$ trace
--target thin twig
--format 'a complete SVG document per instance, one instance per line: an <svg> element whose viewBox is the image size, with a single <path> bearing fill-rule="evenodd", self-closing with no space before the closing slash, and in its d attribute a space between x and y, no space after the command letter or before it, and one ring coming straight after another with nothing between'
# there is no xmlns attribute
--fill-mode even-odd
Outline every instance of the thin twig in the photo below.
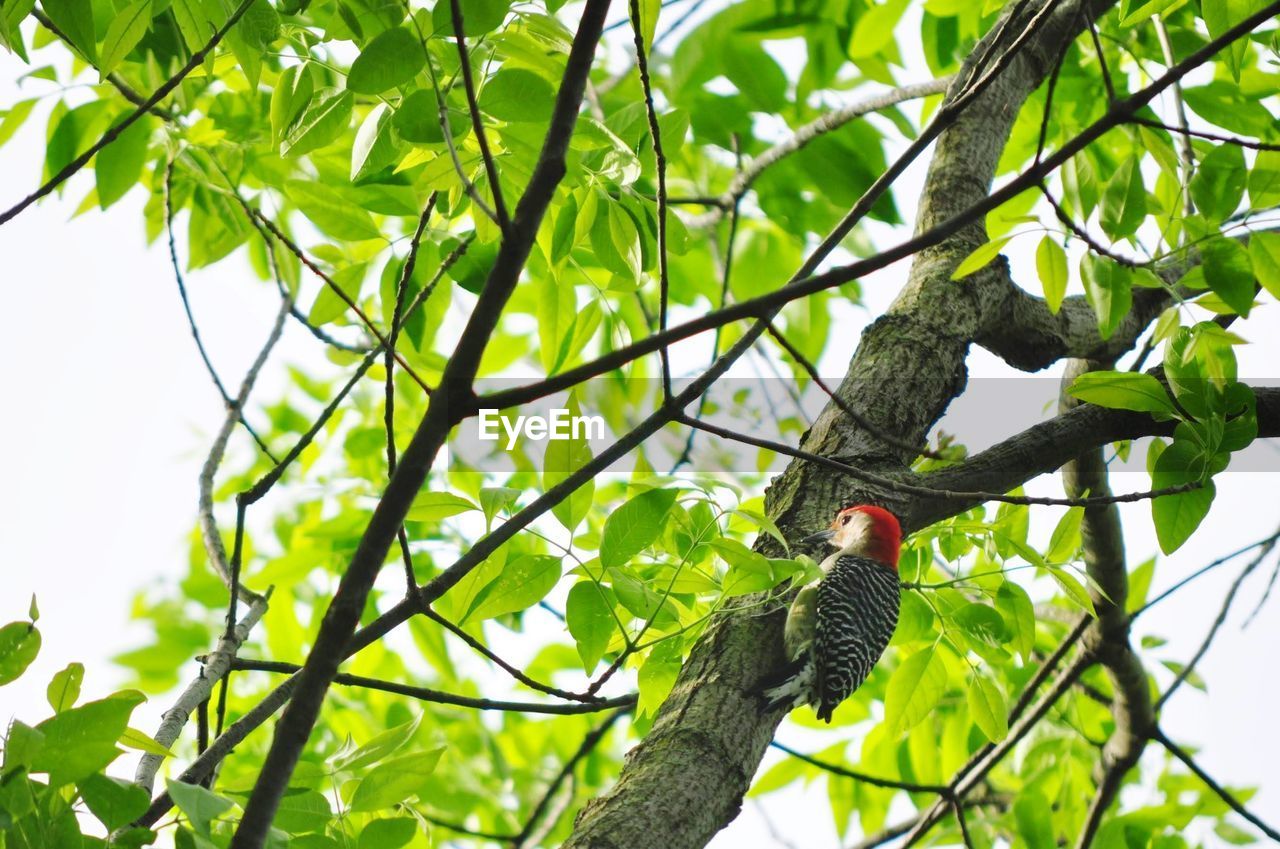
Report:
<svg viewBox="0 0 1280 849"><path fill-rule="evenodd" d="M1181 190L1184 196L1184 212L1189 215L1194 212L1194 205L1190 193L1190 186L1195 168L1195 152L1190 140L1190 127L1181 83L1175 83L1172 88L1176 116L1179 129L1179 147L1182 176L1182 185ZM1175 62L1169 33L1160 14L1156 14L1151 17L1166 66L1173 66Z"/></svg>
<svg viewBox="0 0 1280 849"><path fill-rule="evenodd" d="M1167 131L1176 136L1198 138L1220 144L1227 144L1258 151L1280 151L1280 143L1271 143L1220 134L1208 131L1190 129L1172 125L1142 116L1136 115L1130 119L1129 123Z"/></svg>
<svg viewBox="0 0 1280 849"><path fill-rule="evenodd" d="M362 676L339 673L333 680L337 684L392 693L431 703L443 704L485 711L496 711L559 715L571 715L598 712L614 708L628 708L635 703L636 696L632 694L606 699L596 703L579 703L553 704L499 700L465 696L432 689ZM235 670L260 671L293 675L302 669L301 665L286 662L236 658L230 667Z"/></svg>
<svg viewBox="0 0 1280 849"><path fill-rule="evenodd" d="M1280 832L1270 826L1248 810L1235 796L1209 776L1188 753L1169 739L1161 729L1156 728L1151 736L1180 761L1234 811L1256 827L1273 841L1280 842Z"/></svg>
<svg viewBox="0 0 1280 849"><path fill-rule="evenodd" d="M716 221L732 208L735 201L741 199L763 172L785 158L797 152L819 137L836 130L854 120L872 113L885 110L904 102L943 93L952 81L952 76L905 85L874 94L826 113L799 128L791 135L762 152L734 177L727 189L719 197L683 198L671 202L713 206L717 208L690 222L692 227L707 226Z"/></svg>
<svg viewBox="0 0 1280 849"><path fill-rule="evenodd" d="M797 364L801 366L824 394L860 428L866 431L879 440L912 453L912 457L922 456L937 460L946 459L941 455L927 448L911 444L877 427L864 416L853 408L845 399L827 385L818 372L816 366L785 338L774 322L768 320L765 325L769 333Z"/></svg>
<svg viewBox="0 0 1280 849"><path fill-rule="evenodd" d="M920 793L933 793L941 795L948 795L951 789L944 785L925 784L870 775L802 753L775 740L770 742L770 746L795 758L825 771L878 787Z"/></svg>
<svg viewBox="0 0 1280 849"><path fill-rule="evenodd" d="M1145 261L1138 261L1115 252L1103 245L1095 239L1079 224L1074 220L1051 192L1044 182L1039 187L1042 195L1050 204L1057 218L1073 234L1083 242L1094 253L1106 257L1127 268L1137 268L1150 264Z"/></svg>
<svg viewBox="0 0 1280 849"><path fill-rule="evenodd" d="M497 665L513 678L532 689L570 701L576 701L593 704L599 704L605 700L592 694L571 692L545 684L532 678L506 661L459 626L449 620L427 605L423 605L421 612L462 640L473 649Z"/></svg>
<svg viewBox="0 0 1280 849"><path fill-rule="evenodd" d="M250 208L252 212L274 237L292 253L314 274L321 279L358 318L368 331L380 344L379 350L389 349L394 351L394 346L389 345L386 337L352 298L338 284L331 276L326 273L291 239L259 209ZM430 386L413 370L400 354L396 351L395 358L405 372L429 395L432 391Z"/></svg>
<svg viewBox="0 0 1280 849"><path fill-rule="evenodd" d="M867 471L832 458L816 454L775 441L757 437L695 419L680 411L673 420L688 426L698 428L723 438L744 443L808 461L846 474L865 483L888 491L929 499L987 501L1024 505L1065 506L1088 506L1141 501L1184 492L1199 488L1199 483L1184 484L1155 490L1114 495L1077 498L1058 498L1008 495L1001 493L977 491L964 492L920 486Z"/></svg>
<svg viewBox="0 0 1280 849"><path fill-rule="evenodd" d="M631 18L637 64L639 71L649 129L655 157L657 185L657 242L659 277L659 330L665 330L667 325L669 302L669 278L667 244L667 206L666 162L654 99L642 29L640 0L629 0L629 13ZM664 347L659 351L664 402L672 397L670 358L668 349ZM458 0L453 0L456 8Z"/></svg>
<svg viewBox="0 0 1280 849"><path fill-rule="evenodd" d="M275 458L263 439L250 424L244 414L243 408L238 407L227 391L210 359L200 334L190 303L177 252L173 223L172 182L174 159L170 157L166 164L162 185L165 227L172 269L189 328L199 355L227 410L236 414L238 420L266 456L274 462Z"/></svg>
<svg viewBox="0 0 1280 849"><path fill-rule="evenodd" d="M1238 591L1246 578L1256 570L1275 547L1278 540L1274 535L1244 567L1233 582L1224 598L1219 611L1200 645L1189 661L1179 670L1175 678L1155 702L1155 711L1158 713L1167 701L1194 671L1199 662L1203 658L1226 619Z"/></svg>
<svg viewBox="0 0 1280 849"><path fill-rule="evenodd" d="M572 775L578 763L595 749L614 724L631 710L630 704L612 713L586 735L575 753L567 760L534 807L521 830L512 841L515 849L525 849L528 839L547 807L552 797L563 782Z"/></svg>
<svg viewBox="0 0 1280 849"><path fill-rule="evenodd" d="M478 99L465 38L463 14L460 0L451 0L451 16L461 68L461 74L469 108L473 129L476 135L481 157L487 173L494 205L494 211L499 228L504 232L511 226L499 181L498 171L489 146L478 103Z"/></svg>

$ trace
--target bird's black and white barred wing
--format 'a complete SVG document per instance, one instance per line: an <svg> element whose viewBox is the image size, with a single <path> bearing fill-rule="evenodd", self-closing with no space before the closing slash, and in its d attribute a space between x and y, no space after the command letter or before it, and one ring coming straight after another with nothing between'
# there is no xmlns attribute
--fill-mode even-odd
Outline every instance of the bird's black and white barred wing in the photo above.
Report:
<svg viewBox="0 0 1280 849"><path fill-rule="evenodd" d="M896 571L888 565L866 557L848 555L840 557L819 585L813 655L815 661L814 702L818 717L829 722L833 710L863 683L883 653L895 630L900 607L900 587Z"/></svg>

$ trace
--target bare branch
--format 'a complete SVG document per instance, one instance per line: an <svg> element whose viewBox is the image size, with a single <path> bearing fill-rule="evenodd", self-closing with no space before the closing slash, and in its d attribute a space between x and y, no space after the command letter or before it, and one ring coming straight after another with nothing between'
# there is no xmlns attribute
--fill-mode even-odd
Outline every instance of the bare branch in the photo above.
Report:
<svg viewBox="0 0 1280 849"><path fill-rule="evenodd" d="M799 128L791 135L764 151L737 174L723 193L717 197L699 199L702 203L716 207L690 223L690 227L709 226L717 221L743 197L763 172L783 159L801 150L816 138L836 130L852 121L872 113L889 109L901 103L925 97L942 94L953 81L953 77L949 76L917 83L908 84L877 93L829 111Z"/></svg>
<svg viewBox="0 0 1280 849"><path fill-rule="evenodd" d="M587 734L575 752L564 764L533 808L520 832L512 839L515 849L523 849L531 843L529 839L552 798L558 789L573 773L579 762L594 750L618 719L630 712L632 706L628 705L614 712Z"/></svg>
<svg viewBox="0 0 1280 849"><path fill-rule="evenodd" d="M830 773L882 788L903 790L913 792L935 793L941 795L950 795L950 788L943 785L923 784L875 776L834 764L797 751L775 740L770 745L774 748L804 762Z"/></svg>
<svg viewBox="0 0 1280 849"><path fill-rule="evenodd" d="M1224 598L1219 611L1199 647L1192 657L1178 672L1175 678L1160 696L1155 705L1155 709L1158 713L1168 700L1194 671L1199 662L1203 658L1226 619L1238 591L1246 578L1256 570L1275 547L1280 535L1280 529L1261 546L1255 555L1245 566L1233 582Z"/></svg>
<svg viewBox="0 0 1280 849"><path fill-rule="evenodd" d="M157 743L166 748L175 744L192 711L208 701L217 682L222 679L230 669L236 653L252 629L266 612L268 602L266 597L259 597L251 603L243 618L230 633L223 635L212 652L202 659L202 668L198 676L190 682L172 706L162 714L162 722L153 737ZM153 787L156 774L163 760L161 755L145 754L140 758L133 782L150 793Z"/></svg>
<svg viewBox="0 0 1280 849"><path fill-rule="evenodd" d="M1270 826L1248 810L1237 798L1224 787L1211 778L1188 753L1169 739L1161 729L1155 727L1151 737L1158 742L1181 762L1202 781L1233 810L1260 830L1273 841L1280 842L1280 832Z"/></svg>
<svg viewBox="0 0 1280 849"><path fill-rule="evenodd" d="M450 0L451 10L451 17L461 68L461 74L468 103L471 120L487 175L494 204L494 214L499 228L505 232L511 225L500 185L498 171L487 138L478 101L470 60L465 38L463 14L460 0ZM444 135L449 139L449 132Z"/></svg>
<svg viewBox="0 0 1280 849"><path fill-rule="evenodd" d="M402 368L428 395L432 389L408 364L399 353L394 351L394 346L388 344L388 340L367 315L330 275L326 274L297 244L281 231L279 227L259 210L251 208L253 214L272 235L292 253L314 274L321 279L358 318L368 331L380 344L382 350L389 350L393 352L396 360Z"/></svg>
<svg viewBox="0 0 1280 849"><path fill-rule="evenodd" d="M464 707L484 711L496 711L559 715L571 715L598 712L615 708L629 708L637 701L634 694L605 699L592 703L551 704L489 699L459 695L433 689L339 672L333 679L336 684L398 694L426 702ZM237 670L262 671L293 675L302 669L302 665L286 662L236 658L230 668Z"/></svg>

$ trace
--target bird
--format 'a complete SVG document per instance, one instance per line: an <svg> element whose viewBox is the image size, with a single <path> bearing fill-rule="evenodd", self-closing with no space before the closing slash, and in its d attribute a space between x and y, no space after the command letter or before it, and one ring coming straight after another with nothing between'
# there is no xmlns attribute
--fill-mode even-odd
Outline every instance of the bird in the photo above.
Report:
<svg viewBox="0 0 1280 849"><path fill-rule="evenodd" d="M885 650L896 628L900 605L899 558L902 533L898 518L882 507L863 504L841 509L829 528L802 540L808 544L826 542L838 549L819 564L823 576L802 588L789 609L784 632L786 667L763 692L770 711L786 706L789 710L804 704L812 705L818 717L829 724L834 710L863 683Z"/></svg>

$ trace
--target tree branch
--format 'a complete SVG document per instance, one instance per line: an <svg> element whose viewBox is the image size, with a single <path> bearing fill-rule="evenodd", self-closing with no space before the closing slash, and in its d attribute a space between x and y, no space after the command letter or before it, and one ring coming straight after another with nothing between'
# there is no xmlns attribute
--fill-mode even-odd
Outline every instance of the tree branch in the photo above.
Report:
<svg viewBox="0 0 1280 849"><path fill-rule="evenodd" d="M1151 737L1158 742L1181 762L1202 781L1233 810L1260 830L1273 841L1280 842L1280 832L1270 826L1248 810L1234 795L1210 777L1188 753L1169 739L1161 729L1154 728Z"/></svg>
<svg viewBox="0 0 1280 849"><path fill-rule="evenodd" d="M336 684L398 694L421 701L469 708L482 711L495 711L558 715L571 715L598 712L615 708L630 708L636 702L636 695L632 694L586 703L550 704L534 702L523 702L464 696L433 689L339 672L333 679ZM231 665L231 669L280 673L293 675L303 669L300 665L286 662L236 658Z"/></svg>
<svg viewBox="0 0 1280 849"><path fill-rule="evenodd" d="M1118 508L1114 504L1086 507L1081 522L1083 560L1093 585L1091 596L1099 620L1085 634L1086 649L1107 669L1114 695L1111 708L1115 726L1101 754L1095 795L1076 843L1077 849L1088 849L1104 815L1115 798L1127 773L1137 764L1155 721L1146 672L1129 642L1129 618L1126 612L1128 583L1123 532ZM1063 486L1068 495L1110 493L1106 461L1100 446L1083 453L1062 467ZM1104 364L1083 360L1071 360L1063 377L1060 410L1069 411L1081 403L1066 392L1077 377Z"/></svg>
<svg viewBox="0 0 1280 849"><path fill-rule="evenodd" d="M167 748L175 743L192 712L209 699L217 682L231 669L236 653L252 629L267 611L268 597L259 597L252 602L244 616L231 633L222 635L213 652L203 658L201 671L194 681L189 683L172 706L164 712L160 726L153 736L156 742ZM156 774L164 758L160 755L144 754L140 759L135 772L134 783L150 793L153 787Z"/></svg>

